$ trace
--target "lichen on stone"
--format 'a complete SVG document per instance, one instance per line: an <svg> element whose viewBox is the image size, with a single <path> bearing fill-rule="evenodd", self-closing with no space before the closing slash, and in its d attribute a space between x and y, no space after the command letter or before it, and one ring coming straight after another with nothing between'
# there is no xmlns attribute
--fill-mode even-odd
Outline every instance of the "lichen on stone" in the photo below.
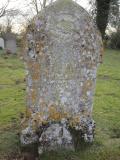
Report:
<svg viewBox="0 0 120 160"><path fill-rule="evenodd" d="M85 142L92 142L94 137L95 124L92 118L93 100L96 81L96 75L98 64L100 63L101 59L102 44L101 37L94 26L92 19L87 12L76 3L69 0L58 0L44 10L33 20L32 25L28 26L26 39L27 41L25 60L27 72L27 103L28 123L28 127L22 131L21 138L21 143L28 144L37 141L39 144L39 153L48 150L55 150L58 148L74 149L73 135L71 133L70 128L78 131L83 134L81 135Z"/></svg>

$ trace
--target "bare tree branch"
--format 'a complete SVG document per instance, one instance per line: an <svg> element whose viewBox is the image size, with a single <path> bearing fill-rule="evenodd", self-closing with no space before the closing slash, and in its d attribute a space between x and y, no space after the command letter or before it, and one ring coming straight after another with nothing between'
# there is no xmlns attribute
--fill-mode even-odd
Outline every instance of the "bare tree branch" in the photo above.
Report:
<svg viewBox="0 0 120 160"><path fill-rule="evenodd" d="M6 4L0 8L0 18L4 16L6 14L6 10L9 4L10 0L7 0Z"/></svg>
<svg viewBox="0 0 120 160"><path fill-rule="evenodd" d="M39 0L40 6L42 10L43 6L41 0Z"/></svg>
<svg viewBox="0 0 120 160"><path fill-rule="evenodd" d="M53 2L53 0L31 0L30 4L31 4L33 8L36 12L38 14L40 10L44 9L46 6L48 4ZM27 1L28 0L26 0L26 1Z"/></svg>
<svg viewBox="0 0 120 160"><path fill-rule="evenodd" d="M43 8L47 7L46 6L47 0L43 0Z"/></svg>
<svg viewBox="0 0 120 160"><path fill-rule="evenodd" d="M32 2L35 8L37 15L39 13L38 4L37 0L32 0Z"/></svg>

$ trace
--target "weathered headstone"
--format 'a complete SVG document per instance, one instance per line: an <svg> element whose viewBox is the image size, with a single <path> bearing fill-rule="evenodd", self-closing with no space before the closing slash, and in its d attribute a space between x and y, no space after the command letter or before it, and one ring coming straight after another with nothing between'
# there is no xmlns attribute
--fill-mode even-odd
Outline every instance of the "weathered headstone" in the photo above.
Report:
<svg viewBox="0 0 120 160"><path fill-rule="evenodd" d="M29 144L35 142L39 142L39 154L46 150L55 150L59 148L74 149L74 138L71 131L76 131L79 133L79 137L83 138L87 142L92 142L93 140L95 123L92 118L92 113L93 99L95 87L97 67L100 61L100 57L102 50L102 43L100 35L94 26L91 18L87 12L76 3L70 0L58 0L41 12L28 27L27 36L27 42L25 58L27 74L27 107L28 127L22 131L21 138L21 142L24 144Z"/></svg>
<svg viewBox="0 0 120 160"><path fill-rule="evenodd" d="M4 49L4 40L1 36L0 38L0 48L3 49Z"/></svg>
<svg viewBox="0 0 120 160"><path fill-rule="evenodd" d="M16 38L15 34L7 32L4 36L5 44L5 48L8 53L12 53L15 54L17 50L16 39Z"/></svg>

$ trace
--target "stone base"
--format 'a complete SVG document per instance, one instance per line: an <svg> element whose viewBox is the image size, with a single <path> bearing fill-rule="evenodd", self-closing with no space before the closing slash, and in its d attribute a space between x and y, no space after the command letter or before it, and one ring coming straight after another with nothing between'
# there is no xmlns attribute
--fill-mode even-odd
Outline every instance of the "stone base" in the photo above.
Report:
<svg viewBox="0 0 120 160"><path fill-rule="evenodd" d="M21 144L26 145L32 144L37 142L39 138L37 134L33 131L31 127L28 127L22 131L20 138Z"/></svg>
<svg viewBox="0 0 120 160"><path fill-rule="evenodd" d="M46 131L42 133L41 137L39 139L39 151L38 149L39 154L43 153L43 151L60 150L58 149L74 150L74 143L73 143L71 134L69 130L64 126L60 124L53 124L49 127L48 127Z"/></svg>
<svg viewBox="0 0 120 160"><path fill-rule="evenodd" d="M93 142L94 136L94 132L95 124L93 120L89 120L84 123L84 128L82 129L77 128L79 127L73 128L69 127L68 123L65 120L64 123L60 122L59 123L55 122L47 125L45 126L40 127L39 131L33 131L31 127L29 127L22 131L21 138L21 143L25 145L28 145L33 143L37 143L38 145L38 153L41 154L46 151L50 151L52 150L56 151L61 149L71 150L75 150L76 146L76 142L80 141L79 143L83 141L85 142L89 142L89 143ZM76 132L77 134L77 135L75 134Z"/></svg>

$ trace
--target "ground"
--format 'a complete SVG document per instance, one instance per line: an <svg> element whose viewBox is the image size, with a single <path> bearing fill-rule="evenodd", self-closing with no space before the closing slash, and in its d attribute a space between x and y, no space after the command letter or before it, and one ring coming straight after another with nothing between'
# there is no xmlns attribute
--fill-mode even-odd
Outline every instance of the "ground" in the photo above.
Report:
<svg viewBox="0 0 120 160"><path fill-rule="evenodd" d="M120 51L110 50L105 50L105 56L104 54L103 64L100 65L97 78L97 85L95 95L95 99L93 112L93 116L96 122L96 127L95 140L93 144L86 146L82 147L74 152L63 151L59 152L54 152L46 153L41 156L40 160L120 160L120 100ZM0 160L11 160L20 159L20 148L19 137L20 121L21 121L20 117L25 113L26 99L25 95L26 93L25 76L24 65L21 59L16 56L11 55L9 56L4 56L0 51Z"/></svg>

